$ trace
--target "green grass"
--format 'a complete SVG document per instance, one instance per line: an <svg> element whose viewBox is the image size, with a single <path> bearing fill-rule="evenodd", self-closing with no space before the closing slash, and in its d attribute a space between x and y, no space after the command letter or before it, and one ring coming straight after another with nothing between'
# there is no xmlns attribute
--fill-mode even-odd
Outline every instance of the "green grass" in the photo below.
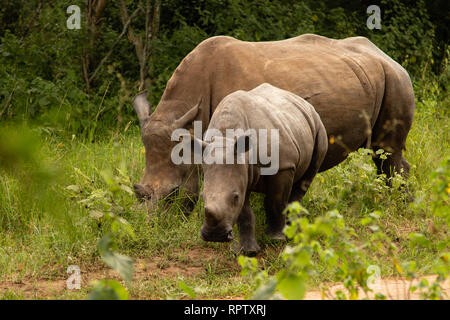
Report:
<svg viewBox="0 0 450 320"><path fill-rule="evenodd" d="M114 274L106 274L108 269L98 256L97 241L107 229L89 216L90 211L82 201L96 192L108 189L104 174L118 176L118 168L129 178L127 185L139 181L144 165L144 156L138 128L133 126L125 132L108 137L99 137L97 141L87 143L76 137L66 137L35 125L32 129L13 125L2 128L0 136L14 136L17 147L13 153L23 160L0 163L0 299L40 298L78 299L87 297L89 285L86 281L108 277L120 278ZM149 217L143 208L137 205L133 195L121 190L114 197L114 210L132 225L136 238L124 237L119 244L119 251L134 258L136 262L135 278L129 290L131 298L146 299L184 298L188 297L179 285L180 280L196 290L196 298L221 298L246 297L250 295L253 285L249 279L240 275L240 268L229 244L205 243L199 238L202 221L202 203L198 203L193 213L187 218L175 204L166 212L158 211ZM363 214L377 210L384 212L380 223L399 248L401 259L416 261L422 274L427 274L438 251L435 246L418 250L408 247L409 232L421 232L436 240L448 237L448 230L441 231L436 234L428 232L434 221L427 207L415 208L404 202L401 191L384 188L384 184L375 180L375 166L366 156L356 155L334 168L317 176L302 203L314 217L337 208L349 226L354 226L363 241L371 235L357 226ZM405 157L411 165L409 189L426 204L430 199L430 175L449 151L448 122L449 99L443 100L428 90L418 98L414 123L408 139ZM257 239L263 249L258 258L260 265L271 274L284 265L279 256L285 244L269 240L264 233L264 210L262 206L262 196L254 194L251 200L257 219ZM81 291L58 290L40 286L45 281L63 285L68 276L66 270L69 265L80 265L84 283ZM382 267L382 274L388 276L394 274L390 256L374 257L374 262ZM312 286L333 280L329 274L323 273L313 281ZM72 185L80 187L79 194L75 194L66 188Z"/></svg>

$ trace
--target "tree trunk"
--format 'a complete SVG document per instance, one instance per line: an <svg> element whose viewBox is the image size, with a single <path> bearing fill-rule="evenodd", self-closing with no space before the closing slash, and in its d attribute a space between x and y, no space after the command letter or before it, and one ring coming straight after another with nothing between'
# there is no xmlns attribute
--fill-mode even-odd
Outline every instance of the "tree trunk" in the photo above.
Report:
<svg viewBox="0 0 450 320"><path fill-rule="evenodd" d="M85 80L86 87L89 92L92 80L89 75L95 67L98 58L95 54L95 50L100 34L101 26L104 10L107 4L107 0L86 0L86 10L85 14L86 18L86 25L89 32L88 48L83 49L82 58L82 67L83 77Z"/></svg>
<svg viewBox="0 0 450 320"><path fill-rule="evenodd" d="M128 38L130 42L132 42L135 47L136 56L139 63L139 90L151 90L151 76L149 62L152 56L152 49L151 42L157 37L159 30L159 26L161 6L161 0L145 0L145 7L143 7L142 0L138 2L138 6L145 14L145 34L142 36L137 36L132 27L128 26ZM129 19L128 9L124 0L120 0L120 14L122 22L124 25Z"/></svg>

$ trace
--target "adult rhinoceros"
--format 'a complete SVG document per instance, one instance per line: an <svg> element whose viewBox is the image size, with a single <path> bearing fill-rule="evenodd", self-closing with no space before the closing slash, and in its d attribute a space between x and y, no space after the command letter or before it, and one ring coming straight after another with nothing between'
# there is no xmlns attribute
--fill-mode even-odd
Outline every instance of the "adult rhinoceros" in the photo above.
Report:
<svg viewBox="0 0 450 320"><path fill-rule="evenodd" d="M369 146L374 149L383 148L391 153L387 160L374 158L378 171L391 175L393 169L408 176L409 164L401 155L412 123L415 106L413 88L407 71L364 37L355 37L339 40L335 40L312 34L306 34L291 39L267 42L245 42L226 36L212 37L202 42L184 58L168 82L163 95L155 111L150 116L150 107L143 94L138 95L132 103L140 121L142 139L146 150L146 167L140 184L135 185L136 197L148 199L149 210L155 202L182 186L195 202L199 189L199 167L194 165L175 165L171 160L171 150L179 142L171 141L171 134L174 129L191 126L193 120L201 120L205 131L216 107L225 96L237 90L250 90L265 82L298 95L312 104L320 116L331 142L320 171L329 169L343 161L349 153L363 146Z"/></svg>

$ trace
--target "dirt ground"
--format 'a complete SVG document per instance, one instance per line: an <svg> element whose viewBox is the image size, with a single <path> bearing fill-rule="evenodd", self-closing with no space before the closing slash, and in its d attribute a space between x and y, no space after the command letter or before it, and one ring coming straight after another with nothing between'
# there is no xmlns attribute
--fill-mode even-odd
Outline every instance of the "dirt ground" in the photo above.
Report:
<svg viewBox="0 0 450 320"><path fill-rule="evenodd" d="M417 300L421 299L421 292L418 288L414 293L409 290L411 286L417 285L421 278L412 280L413 281L397 278L388 278L384 279L381 279L373 285L372 290L374 290L366 295L362 289L359 290L359 298L365 298L374 299L376 293L381 293L389 300ZM320 290L310 291L306 293L305 300L320 300L325 299L327 300L336 298L336 292L339 290L346 292L343 284L336 284L329 287L324 297ZM442 285L447 299L450 297L450 281L448 280ZM427 279L430 284L436 279L436 276L431 275L422 277Z"/></svg>
<svg viewBox="0 0 450 320"><path fill-rule="evenodd" d="M151 259L137 259L134 264L135 268L133 283L156 280L166 278L176 279L180 276L187 278L200 275L205 272L203 263L215 255L215 249L191 249L184 253L185 260L175 260L168 261L163 257L156 256ZM4 281L0 280L0 298L6 292L13 292L26 299L59 299L69 297L66 281L67 277L59 279L43 279L27 277L16 278L12 275L11 280ZM416 300L421 298L419 289L411 294L409 289L411 285L416 285L420 279L411 281L392 278L380 279L373 285L373 293L366 294L361 290L358 298L367 298L374 299L375 293L382 293L388 300L403 300L407 299ZM81 286L85 289L89 288L93 281L103 279L113 279L120 280L119 275L113 270L103 266L81 273ZM318 289L306 292L305 300L336 299L336 293L339 289L346 293L343 284L334 284L329 286L325 296ZM223 261L224 267L228 270L235 269L237 276L240 269L234 261ZM450 296L450 279L443 285L447 300ZM231 297L215 297L219 299L234 299L239 300L245 298L241 296L233 296ZM429 283L434 282L435 276L425 276ZM131 294L130 299L150 299L153 297L135 297Z"/></svg>

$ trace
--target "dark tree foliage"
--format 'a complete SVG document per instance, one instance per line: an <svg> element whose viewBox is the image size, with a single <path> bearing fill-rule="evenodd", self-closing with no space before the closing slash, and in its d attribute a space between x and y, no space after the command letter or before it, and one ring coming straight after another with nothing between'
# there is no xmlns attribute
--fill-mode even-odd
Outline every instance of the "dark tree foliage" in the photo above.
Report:
<svg viewBox="0 0 450 320"><path fill-rule="evenodd" d="M444 90L448 84L449 26L449 2L445 0L426 1L400 0L329 0L281 0L277 1L265 0L141 0L137 1L125 0L2 0L0 7L0 120L29 120L38 121L52 130L69 134L78 134L92 140L101 133L125 127L129 121L136 121L128 102L139 89L148 88L151 105L156 106L172 73L184 56L203 40L214 35L227 35L248 41L264 41L284 39L306 33L314 33L333 38L342 38L359 35L367 37L407 69L414 80L437 78ZM377 4L381 9L381 30L366 28L367 6ZM78 5L81 9L81 30L70 30L65 26L69 15L65 12L69 5Z"/></svg>

